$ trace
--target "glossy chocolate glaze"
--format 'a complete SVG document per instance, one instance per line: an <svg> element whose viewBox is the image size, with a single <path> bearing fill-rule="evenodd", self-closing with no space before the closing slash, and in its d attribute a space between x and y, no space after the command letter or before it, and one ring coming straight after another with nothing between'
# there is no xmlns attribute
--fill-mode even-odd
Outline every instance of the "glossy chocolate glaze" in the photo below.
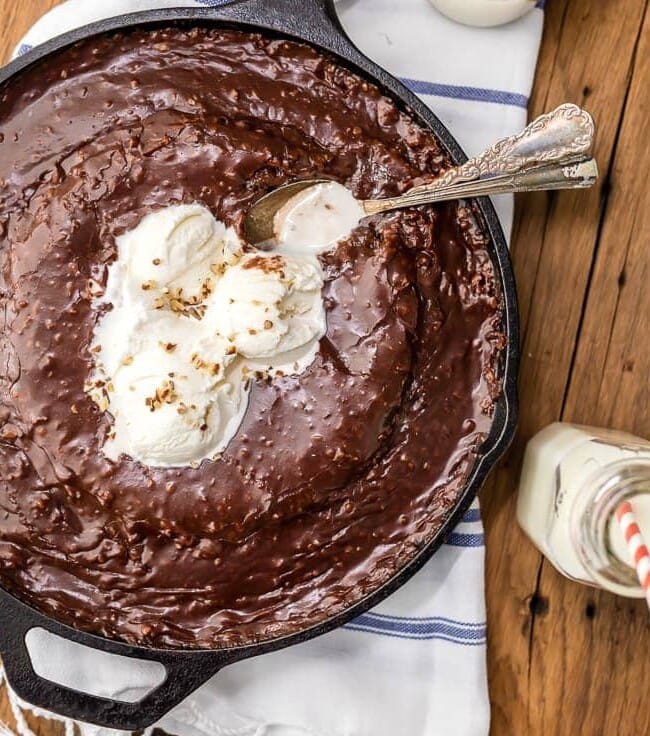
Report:
<svg viewBox="0 0 650 736"><path fill-rule="evenodd" d="M469 206L452 204L368 219L336 251L324 256L328 329L315 362L300 376L255 383L244 423L221 458L192 469L148 468L126 457L113 464L101 452L111 421L83 391L93 361L88 349L98 314L90 310L91 292L106 281L107 266L116 255L115 238L154 209L175 203L201 201L225 222L239 227L246 208L265 191L293 178L324 175L345 183L360 197L392 195L450 165L434 136L418 127L372 86L306 46L235 32L196 28L136 32L86 41L23 73L0 92L0 559L1 584L43 611L77 627L132 642L171 647L233 645L293 632L340 611L384 582L433 535L456 500L491 423L492 405L499 391L497 364L503 345L501 300L484 234Z"/></svg>

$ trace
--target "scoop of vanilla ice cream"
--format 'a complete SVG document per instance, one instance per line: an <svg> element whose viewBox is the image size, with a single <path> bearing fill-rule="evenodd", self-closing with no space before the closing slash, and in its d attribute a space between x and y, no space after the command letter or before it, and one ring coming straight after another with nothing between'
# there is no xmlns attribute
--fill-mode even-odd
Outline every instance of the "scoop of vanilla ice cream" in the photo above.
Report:
<svg viewBox="0 0 650 736"><path fill-rule="evenodd" d="M116 460L122 453L133 455L146 464L169 465L200 459L221 449L219 439L224 424L243 409L240 395L223 378L225 365L233 359L226 356L227 342L217 337L210 341L194 341L193 348L202 347L201 353L193 350L189 365L187 356L179 353L179 344L167 341L171 334L167 333L163 339L154 344L152 335L139 346L140 350L128 357L112 377L108 394L111 413L114 419L114 432L104 447L106 456Z"/></svg>
<svg viewBox="0 0 650 736"><path fill-rule="evenodd" d="M105 293L94 300L100 311L90 348L94 365L86 390L96 403L113 417L113 428L103 448L105 456L115 460L124 454L151 466L193 465L222 451L237 431L246 410L251 371L299 372L313 361L326 325L321 293L323 279L318 260L313 256L298 257L264 253L244 253L235 231L216 220L204 206L195 204L173 206L146 216L135 229L117 238L118 257L109 267Z"/></svg>
<svg viewBox="0 0 650 736"><path fill-rule="evenodd" d="M325 333L325 314L321 296L323 279L317 259L299 259L286 256L257 253L249 253L244 255L236 265L227 269L207 303L205 321L215 331L228 338L242 356L249 358L270 358L299 347Z"/></svg>
<svg viewBox="0 0 650 736"><path fill-rule="evenodd" d="M102 377L113 378L137 356L145 354L152 356L152 362L161 350L165 350L167 361L176 366L167 370L181 370L189 363L207 363L215 375L223 375L225 368L234 358L230 344L219 335L205 330L199 321L167 310L143 309L128 302L113 307L96 326L93 344L99 349L95 356L95 368Z"/></svg>
<svg viewBox="0 0 650 736"><path fill-rule="evenodd" d="M216 220L208 209L198 203L171 206L145 216L137 227L119 237L117 241L121 261L133 288L148 291L155 296L162 288L176 292L180 289L184 298L195 298L199 296L206 281L212 278L213 272L228 260L233 251L240 249L240 243L233 229Z"/></svg>
<svg viewBox="0 0 650 736"><path fill-rule="evenodd" d="M111 413L115 421L113 439L108 441L105 447L106 455L116 459L122 451L136 456L143 462L162 461L170 463L194 456L210 444L212 438L209 432L201 429L206 423L206 411L211 402L210 393L211 383L206 376L184 367L182 374L178 373L178 362L161 350L159 354L140 353L134 357L132 363L121 368L112 379L113 390L109 395Z"/></svg>

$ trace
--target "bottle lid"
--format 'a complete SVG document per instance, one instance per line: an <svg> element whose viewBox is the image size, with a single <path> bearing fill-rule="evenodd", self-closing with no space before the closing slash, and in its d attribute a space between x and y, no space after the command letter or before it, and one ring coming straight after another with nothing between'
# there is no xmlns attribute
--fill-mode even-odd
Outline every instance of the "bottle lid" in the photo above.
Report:
<svg viewBox="0 0 650 736"><path fill-rule="evenodd" d="M502 25L515 20L535 8L535 0L430 0L431 4L448 17L458 22L468 25L485 27Z"/></svg>

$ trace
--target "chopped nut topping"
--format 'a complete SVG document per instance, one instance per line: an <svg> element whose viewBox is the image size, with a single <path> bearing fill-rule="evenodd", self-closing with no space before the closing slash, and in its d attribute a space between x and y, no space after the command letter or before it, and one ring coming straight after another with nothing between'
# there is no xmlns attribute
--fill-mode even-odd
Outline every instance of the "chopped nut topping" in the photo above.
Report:
<svg viewBox="0 0 650 736"><path fill-rule="evenodd" d="M172 404L178 399L178 395L176 392L174 382L170 380L164 382L162 386L156 390L153 397L146 397L145 402L146 406L153 412L160 408L165 404Z"/></svg>
<svg viewBox="0 0 650 736"><path fill-rule="evenodd" d="M157 282L154 280L149 280L141 284L141 286L142 290L147 291L152 289L156 289L158 286Z"/></svg>
<svg viewBox="0 0 650 736"><path fill-rule="evenodd" d="M297 308L293 305L286 305L284 309L282 310L280 315L282 319L288 319L294 316L298 313Z"/></svg>
<svg viewBox="0 0 650 736"><path fill-rule="evenodd" d="M213 293L214 285L211 279L208 279L203 282L201 286L200 301L204 301Z"/></svg>
<svg viewBox="0 0 650 736"><path fill-rule="evenodd" d="M201 358L198 353L194 352L190 357L191 362L194 367L198 370L204 369L208 367L208 363Z"/></svg>
<svg viewBox="0 0 650 736"><path fill-rule="evenodd" d="M183 297L181 288L171 291L167 290L163 292L162 296L156 298L154 302L154 306L156 310L169 309L175 313L188 317L192 317L198 320L202 319L206 310L206 306L201 304L201 298L196 296L188 298ZM211 282L207 281L203 285L205 299L212 292L205 293L205 289L211 289Z"/></svg>
<svg viewBox="0 0 650 736"><path fill-rule="evenodd" d="M206 311L206 306L201 305L199 306L191 307L187 310L186 315L199 320L203 319Z"/></svg>
<svg viewBox="0 0 650 736"><path fill-rule="evenodd" d="M243 268L248 270L249 269L258 268L266 274L276 272L280 274L281 278L284 278L284 274L283 270L285 265L285 261L283 257L278 255L270 256L260 256L259 255L251 258L243 264Z"/></svg>
<svg viewBox="0 0 650 736"><path fill-rule="evenodd" d="M265 330L269 330L273 328L273 323L272 321L267 319L267 320L264 321L264 325L263 325Z"/></svg>
<svg viewBox="0 0 650 736"><path fill-rule="evenodd" d="M105 380L97 379L92 382L87 382L84 386L84 391L87 393L95 389L102 389L105 385Z"/></svg>
<svg viewBox="0 0 650 736"><path fill-rule="evenodd" d="M166 342L159 341L159 344L163 349L164 350L169 353L173 353L176 349L177 348L177 344L169 342L165 343Z"/></svg>

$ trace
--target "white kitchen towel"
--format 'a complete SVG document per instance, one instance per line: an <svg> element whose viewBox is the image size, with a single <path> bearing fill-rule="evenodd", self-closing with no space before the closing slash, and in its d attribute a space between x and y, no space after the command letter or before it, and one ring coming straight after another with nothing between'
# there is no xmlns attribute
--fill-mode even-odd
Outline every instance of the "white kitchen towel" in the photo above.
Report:
<svg viewBox="0 0 650 736"><path fill-rule="evenodd" d="M162 720L160 727L179 736L484 736L490 728L486 670L486 619L484 595L484 539L479 509L474 505L440 551L412 580L375 609L334 632L298 646L237 664L225 669ZM440 15L426 0L342 0L337 5L344 27L362 51L400 78L426 102L449 127L469 155L475 154L498 138L517 131L525 124L527 103L534 74L543 21L543 0L532 12L512 24L496 29L474 29L457 24ZM107 696L144 691L154 680L146 668L103 665L92 652L41 634L29 646L36 669L52 680ZM19 54L63 31L105 17L153 7L219 6L224 0L68 0L37 21L17 50ZM512 197L499 197L496 202L506 235L511 231ZM31 707L12 695L11 700L21 736L31 736L22 711ZM83 724L83 736L117 733Z"/></svg>

